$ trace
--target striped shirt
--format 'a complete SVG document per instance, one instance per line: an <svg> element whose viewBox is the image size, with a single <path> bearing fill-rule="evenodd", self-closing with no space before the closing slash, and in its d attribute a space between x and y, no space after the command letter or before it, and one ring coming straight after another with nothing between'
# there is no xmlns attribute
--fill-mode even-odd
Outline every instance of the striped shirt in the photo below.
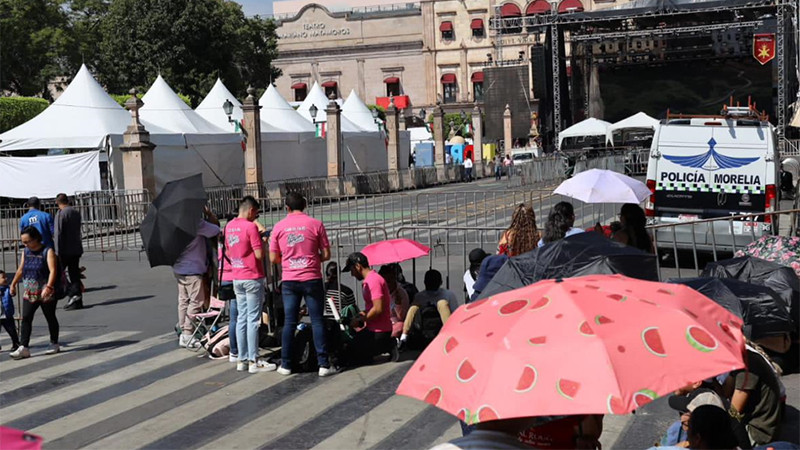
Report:
<svg viewBox="0 0 800 450"><path fill-rule="evenodd" d="M336 283L331 283L326 286L324 316L333 317L333 313L327 300L327 299L331 298L339 313L340 313L344 307L355 304L355 299L353 291L348 287L343 285L338 287Z"/></svg>

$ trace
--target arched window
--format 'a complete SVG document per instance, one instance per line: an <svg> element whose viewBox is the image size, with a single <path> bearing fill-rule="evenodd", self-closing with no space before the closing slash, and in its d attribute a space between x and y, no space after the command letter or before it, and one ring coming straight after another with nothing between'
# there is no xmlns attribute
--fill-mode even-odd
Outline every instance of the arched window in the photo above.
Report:
<svg viewBox="0 0 800 450"><path fill-rule="evenodd" d="M528 16L539 14L547 14L551 12L551 7L550 3L546 0L535 0L529 4L526 9L525 15Z"/></svg>
<svg viewBox="0 0 800 450"><path fill-rule="evenodd" d="M559 4L558 9L558 13L584 12L584 7L580 0L562 0Z"/></svg>

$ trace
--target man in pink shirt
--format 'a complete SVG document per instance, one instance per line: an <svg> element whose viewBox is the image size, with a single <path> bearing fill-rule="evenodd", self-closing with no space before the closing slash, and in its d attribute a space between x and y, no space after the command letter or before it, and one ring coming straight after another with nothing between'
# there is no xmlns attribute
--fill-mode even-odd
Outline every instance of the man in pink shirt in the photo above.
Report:
<svg viewBox="0 0 800 450"><path fill-rule="evenodd" d="M284 306L284 325L282 333L281 366L277 371L283 375L291 374L291 364L294 333L297 326L301 301L304 299L311 319L313 336L319 367L319 376L323 377L337 373L337 369L331 366L328 358L323 318L324 308L324 288L321 270L321 263L330 259L330 246L324 226L321 221L310 217L303 212L306 206L306 199L298 193L288 193L285 200L287 217L276 224L272 231L270 242L270 261L274 264L282 264L282 298Z"/></svg>
<svg viewBox="0 0 800 450"><path fill-rule="evenodd" d="M261 321L261 313L265 292L265 275L263 262L262 233L255 221L259 214L259 203L251 196L245 196L239 205L239 216L228 223L225 228L225 255L229 264L237 304L236 339L238 354L237 371L247 370L251 373L276 370L277 366L264 360L258 360L259 329Z"/></svg>
<svg viewBox="0 0 800 450"><path fill-rule="evenodd" d="M361 312L359 317L353 319L351 327L356 328L365 327L357 332L353 342L350 359L358 363L371 363L374 357L381 354L390 353L392 361L398 361L399 353L396 342L391 336L393 329L391 318L391 295L387 284L383 277L370 267L368 259L363 253L355 252L349 255L343 272L350 272L353 277L362 282L362 290L366 312Z"/></svg>

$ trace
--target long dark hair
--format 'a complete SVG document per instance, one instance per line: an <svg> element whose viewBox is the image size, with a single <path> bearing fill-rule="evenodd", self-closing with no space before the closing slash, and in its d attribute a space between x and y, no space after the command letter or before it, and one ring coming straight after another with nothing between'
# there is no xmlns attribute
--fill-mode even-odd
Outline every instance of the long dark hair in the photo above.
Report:
<svg viewBox="0 0 800 450"><path fill-rule="evenodd" d="M628 202L621 207L620 215L624 225L624 229L628 238L628 245L649 253L652 249L652 244L651 239L646 230L646 217L644 212L640 206Z"/></svg>
<svg viewBox="0 0 800 450"><path fill-rule="evenodd" d="M554 242L564 238L568 230L573 226L575 217L573 205L563 201L556 204L552 209L545 225L542 239L544 243Z"/></svg>
<svg viewBox="0 0 800 450"><path fill-rule="evenodd" d="M519 255L535 249L539 238L539 233L536 224L536 220L535 213L531 207L524 204L520 204L515 208L510 226L506 232L508 243L509 255Z"/></svg>

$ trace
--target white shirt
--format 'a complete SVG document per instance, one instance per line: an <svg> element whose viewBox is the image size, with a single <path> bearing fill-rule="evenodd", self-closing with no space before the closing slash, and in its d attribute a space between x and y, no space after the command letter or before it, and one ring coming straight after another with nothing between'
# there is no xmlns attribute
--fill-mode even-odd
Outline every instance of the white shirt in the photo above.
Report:
<svg viewBox="0 0 800 450"><path fill-rule="evenodd" d="M578 228L572 227L566 232L565 237L567 237L585 232L585 230ZM542 248L545 244L543 240L544 239L540 239L537 246Z"/></svg>
<svg viewBox="0 0 800 450"><path fill-rule="evenodd" d="M466 168L471 168L473 167L473 163L471 159L468 158L464 160L463 166Z"/></svg>
<svg viewBox="0 0 800 450"><path fill-rule="evenodd" d="M464 284L469 298L473 295L474 291L474 284L476 280L473 279L469 269L464 274L463 278Z"/></svg>

